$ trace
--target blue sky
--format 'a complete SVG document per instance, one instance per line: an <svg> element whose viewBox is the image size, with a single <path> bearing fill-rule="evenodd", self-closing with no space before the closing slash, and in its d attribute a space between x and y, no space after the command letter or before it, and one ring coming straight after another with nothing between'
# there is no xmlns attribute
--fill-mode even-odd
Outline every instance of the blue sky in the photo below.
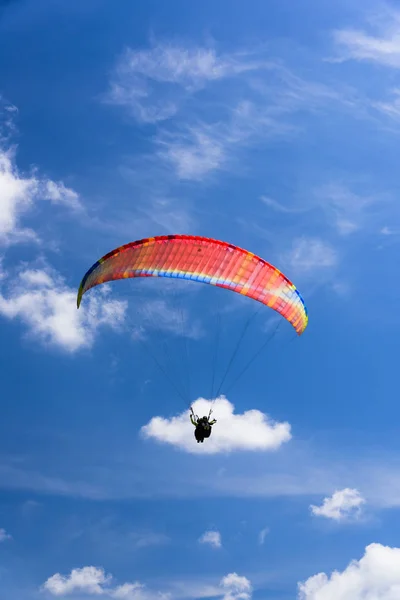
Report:
<svg viewBox="0 0 400 600"><path fill-rule="evenodd" d="M0 298L2 383L0 433L0 596L11 600L113 598L132 600L220 598L224 600L392 600L400 595L399 503L398 374L400 213L398 207L400 16L394 3L268 0L203 2L13 1L0 3ZM123 281L88 292L78 312L75 293L86 270L106 252L131 240L168 233L187 233L227 240L266 258L291 278L304 296L311 320L304 335L298 339L283 321L263 353L234 386L235 377L279 323L273 311L259 309L240 345L240 351L217 399L216 390L243 328L258 305L243 297L205 285L166 281ZM197 447L186 409L190 401L202 413L212 402L218 422L208 443ZM179 388L179 395L152 359L153 352ZM221 337L215 362L217 331Z"/></svg>

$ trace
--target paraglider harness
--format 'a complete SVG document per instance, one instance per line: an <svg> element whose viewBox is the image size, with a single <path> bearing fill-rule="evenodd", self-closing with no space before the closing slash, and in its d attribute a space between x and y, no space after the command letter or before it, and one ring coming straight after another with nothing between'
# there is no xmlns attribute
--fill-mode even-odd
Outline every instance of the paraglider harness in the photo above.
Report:
<svg viewBox="0 0 400 600"><path fill-rule="evenodd" d="M192 407L190 408L191 412L190 417L192 423L195 427L195 431L194 433L197 443L203 443L204 439L210 437L212 429L212 425L216 424L216 420L210 421L212 413L212 407L209 412L208 417L204 417L200 418L195 414Z"/></svg>

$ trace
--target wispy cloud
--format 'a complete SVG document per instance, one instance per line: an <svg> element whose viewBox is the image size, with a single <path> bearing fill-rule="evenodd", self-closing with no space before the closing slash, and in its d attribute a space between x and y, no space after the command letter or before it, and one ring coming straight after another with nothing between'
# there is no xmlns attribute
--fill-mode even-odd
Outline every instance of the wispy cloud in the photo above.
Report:
<svg viewBox="0 0 400 600"><path fill-rule="evenodd" d="M159 140L160 149L158 153L159 157L171 164L174 168L179 179L186 180L202 180L208 173L222 168L227 160L226 149L223 141L219 136L212 132L212 127L204 126L201 128L189 128L188 131L182 134L164 134Z"/></svg>
<svg viewBox="0 0 400 600"><path fill-rule="evenodd" d="M94 499L104 498L104 490L101 485L93 484L84 481L83 477L81 481L72 481L67 477L47 475L35 470L26 470L3 461L0 464L0 487L2 482L13 489L20 490L29 490L29 492L51 494L68 497L84 497Z"/></svg>
<svg viewBox="0 0 400 600"><path fill-rule="evenodd" d="M365 487L370 484L367 474L371 472L370 465L353 465L342 467L328 460L316 465L314 459L302 456L297 468L293 469L292 451L296 453L298 460L301 453L298 447L286 453L276 455L274 461L265 464L265 457L255 454L252 459L252 471L244 470L232 462L230 469L210 481L209 475L201 469L195 472L181 461L183 457L176 454L170 469L166 472L163 464L159 461L155 464L132 459L131 455L139 455L129 443L125 442L123 460L117 461L101 448L92 449L92 455L104 465L101 473L94 469L89 454L73 464L73 476L71 476L71 457L64 463L60 452L55 470L39 464L36 468L22 463L17 465L4 460L0 464L0 489L25 491L71 497L94 499L127 499L141 497L181 497L188 498L209 496L214 497L252 497L266 498L279 496L286 497L328 494L333 487L340 488L344 478L349 476L355 468L362 473L360 483ZM371 487L375 489L379 483L382 489L375 500L376 505L398 505L400 501L398 490L389 484L397 476L390 471L385 479L380 478L374 473ZM188 435L188 442L196 446L192 429ZM208 455L207 460L215 458ZM132 448L131 452L125 449Z"/></svg>
<svg viewBox="0 0 400 600"><path fill-rule="evenodd" d="M215 412L218 420L211 437L203 443L204 448L197 458L190 458L177 452L167 453L168 470L160 459L166 453L163 447L156 461L137 446L131 431L129 437L115 440L115 450L110 451L110 447L104 448L103 441L92 438L88 441L91 451L80 455L75 459L61 451L55 452L53 466L43 465L42 457L32 453L29 462L23 460L13 461L11 457L0 462L0 490L20 490L57 496L97 499L170 498L196 498L209 497L232 498L271 498L282 497L303 499L305 510L312 500L315 506L322 505L321 498L330 498L333 490L343 490L350 480L353 489L357 489L372 510L381 510L400 506L400 473L397 457L389 455L377 456L373 462L363 457L363 448L359 449L359 458L351 458L345 453L335 458L318 447L311 447L296 439L289 444L282 444L280 451L274 455L274 460L265 460L265 449L261 448L253 453L251 461L237 454L225 457L227 467L221 471L218 455L206 454L205 449L217 430L220 420L226 423L226 419ZM197 448L187 412L182 427L187 429L187 447ZM118 525L108 529L110 539L120 543L122 537L114 538L112 533L122 528ZM129 540L129 536L122 540L134 545L136 537ZM218 477L209 478L209 471L218 472ZM160 533L133 530L133 534ZM193 470L193 460L201 460L197 467ZM70 443L77 444L80 438L72 437ZM101 470L94 468L100 461L103 466ZM266 432L262 439L269 439Z"/></svg>
<svg viewBox="0 0 400 600"><path fill-rule="evenodd" d="M380 233L384 236L388 236L399 235L400 233L400 229L394 229L388 226L385 226L380 229Z"/></svg>
<svg viewBox="0 0 400 600"><path fill-rule="evenodd" d="M159 149L156 155L168 164L173 166L178 178L184 180L201 181L215 171L225 171L244 170L238 159L240 155L240 150L284 136L292 135L297 132L297 127L283 118L289 112L274 106L269 106L265 98L257 102L253 100L241 100L236 103L227 106L225 117L213 122L198 121L194 124L186 124L181 127L162 131L157 138Z"/></svg>
<svg viewBox="0 0 400 600"><path fill-rule="evenodd" d="M253 78L253 89L259 93L259 100L263 99L268 102L270 117L294 114L304 111L308 114L319 115L333 109L337 111L338 109L353 110L360 107L360 99L356 89L337 81L330 84L303 77L280 61L276 61L270 64L269 81L265 84L265 80Z"/></svg>
<svg viewBox="0 0 400 600"><path fill-rule="evenodd" d="M127 49L120 59L113 75L107 101L128 108L140 122L158 124L168 120L168 124L156 129L157 157L169 167L173 167L178 179L199 181L216 171L227 170L233 171L244 166L238 158L242 149L255 144L263 144L275 138L300 133L304 124L292 117L311 113L318 114L321 110L339 106L354 109L359 101L354 91L307 80L294 73L281 62L270 58L270 51L261 46L239 52L219 54L214 47L186 45L173 43L155 43L148 49ZM213 84L213 96L205 94L203 89ZM179 110L190 96L191 101L184 113ZM202 89L201 99L195 96ZM235 79L235 86L231 85L230 79ZM213 107L211 111L206 110L207 106Z"/></svg>
<svg viewBox="0 0 400 600"><path fill-rule="evenodd" d="M180 107L190 95L204 88L208 83L237 76L242 73L259 69L263 63L246 53L218 54L215 48L173 43L160 43L154 42L150 48L141 50L128 48L119 59L111 80L110 89L106 97L107 102L125 107L142 123L155 123L166 120L176 114Z"/></svg>
<svg viewBox="0 0 400 600"><path fill-rule="evenodd" d="M279 212L291 214L292 213L298 213L303 212L310 209L309 208L305 208L290 206L285 205L275 199L268 196L261 196L260 200L264 205L273 210Z"/></svg>
<svg viewBox="0 0 400 600"><path fill-rule="evenodd" d="M87 306L78 311L76 307L76 292L68 287L62 277L55 271L45 265L41 268L25 268L18 273L15 278L3 278L2 285L3 291L0 295L0 315L9 319L19 319L26 325L30 336L44 343L59 347L69 352L74 352L83 348L91 347L98 330L104 326L116 330L120 328L124 320L127 303L118 301L104 299L107 289L89 297Z"/></svg>
<svg viewBox="0 0 400 600"><path fill-rule="evenodd" d="M366 546L364 555L358 560L353 560L342 572L335 570L330 576L323 572L317 574L298 584L298 600L328 600L332 598L336 600L363 600L368 598L375 600L395 600L398 596L398 591L400 587L400 548L387 546L377 543Z"/></svg>
<svg viewBox="0 0 400 600"><path fill-rule="evenodd" d="M394 121L400 122L400 89L395 88L390 91L389 99L377 101L372 102L372 106L385 115Z"/></svg>
<svg viewBox="0 0 400 600"><path fill-rule="evenodd" d="M22 503L21 508L21 513L25 518L29 518L34 516L35 515L40 511L42 507L41 503L35 500L27 500Z"/></svg>
<svg viewBox="0 0 400 600"><path fill-rule="evenodd" d="M369 23L371 32L358 28L349 28L334 30L333 35L334 41L337 47L338 54L337 61L354 60L365 61L395 68L400 68L400 13L394 10L390 10L386 7L382 6L383 11L378 18L371 16Z"/></svg>
<svg viewBox="0 0 400 600"><path fill-rule="evenodd" d="M291 250L282 256L282 263L287 265L294 271L306 273L318 269L329 269L336 266L338 259L336 250L328 243L320 239L316 238L303 237L294 240Z"/></svg>
<svg viewBox="0 0 400 600"><path fill-rule="evenodd" d="M221 421L221 425L215 424L211 437L200 447L195 442L193 435L194 429L190 422L186 411L179 416L168 419L161 417L153 417L150 422L141 428L142 434L146 437L175 446L187 452L213 454L221 452L240 451L268 451L275 450L291 439L290 426L287 422L280 423L274 421L267 415L255 409L249 410L242 414L234 414L234 407L225 397L219 397L214 402L203 399L197 399L193 404L193 410L197 413L206 415L212 406Z"/></svg>
<svg viewBox="0 0 400 600"><path fill-rule="evenodd" d="M181 189L178 194L174 194L173 183L175 176L172 172L171 168L167 169L151 156L139 156L133 160L129 159L119 166L119 173L128 184L131 189L131 195L129 202L116 205L111 213L107 211L107 218L96 219L95 227L106 232L117 233L119 237L131 239L139 239L153 235L196 233L198 226L196 210L190 198L181 196Z"/></svg>
<svg viewBox="0 0 400 600"><path fill-rule="evenodd" d="M7 531L3 528L0 528L0 543L7 541L12 539L12 536L6 532Z"/></svg>
<svg viewBox="0 0 400 600"><path fill-rule="evenodd" d="M196 318L191 318L189 312L184 308L179 308L179 303L173 304L164 299L148 299L138 311L140 324L134 333L134 337L137 337L139 333L144 335L146 330L161 331L167 332L175 335L195 339L199 339L203 334L200 322ZM168 293L168 287L165 292Z"/></svg>
<svg viewBox="0 0 400 600"><path fill-rule="evenodd" d="M93 546L97 547L104 545L112 554L117 552L124 553L156 546L162 546L169 543L170 539L166 534L149 529L143 528L131 528L125 521L121 522L115 515L113 515L88 524L85 522L76 525L76 532L73 537L89 541Z"/></svg>
<svg viewBox="0 0 400 600"><path fill-rule="evenodd" d="M286 220L268 229L257 223L242 222L245 227L250 228L261 237L266 239L276 249L277 257L275 263L290 273L296 273L296 278L312 279L315 273L320 282L331 280L333 275L340 276L339 268L341 257L350 250L343 243L344 238L350 238L356 234L377 234L381 223L380 233L385 236L396 230L383 225L390 219L393 212L394 200L391 194L385 190L376 190L372 182L366 179L346 183L339 181L331 181L325 184L313 187L301 196L301 201L293 203L287 206L269 197L262 197L261 201L272 210L284 214ZM347 293L350 287L347 281L330 282L337 294ZM325 234L313 235L313 230L310 226L313 222L318 224L318 229ZM310 233L298 236L303 224ZM287 243L287 237L291 234L292 239L291 248ZM283 248L282 239L286 239L286 248Z"/></svg>
<svg viewBox="0 0 400 600"><path fill-rule="evenodd" d="M154 532L131 532L129 538L134 544L136 548L143 548L153 546L163 545L169 541L169 539L166 535Z"/></svg>
<svg viewBox="0 0 400 600"><path fill-rule="evenodd" d="M333 35L337 55L333 62L342 62L351 60L396 70L400 68L400 12L390 8L387 4L382 4L379 13L371 14L364 28L349 28L334 30ZM393 79L387 79L387 89L380 98L385 84L384 74L382 71L382 82L378 87L372 98L365 99L363 111L374 117L373 112L377 111L380 115L390 119L398 124L400 120L400 103L399 96L400 92L398 86L393 86Z"/></svg>
<svg viewBox="0 0 400 600"><path fill-rule="evenodd" d="M363 228L372 221L376 224L376 219L377 215L382 214L388 199L381 194L374 195L357 193L351 190L346 185L335 183L329 183L319 188L314 192L319 205L326 213L328 223L333 224L340 235L348 235L357 231ZM373 207L377 208L373 211Z"/></svg>
<svg viewBox="0 0 400 600"><path fill-rule="evenodd" d="M149 201L146 202L146 207L142 207L138 210L145 213L149 220L162 227L166 232L175 234L180 233L186 233L193 230L195 226L195 222L193 217L188 210L183 207L178 201L163 197L156 197L149 205Z"/></svg>
<svg viewBox="0 0 400 600"><path fill-rule="evenodd" d="M202 535L199 539L199 543L209 545L214 548L221 548L222 546L222 542L221 535L219 531L210 530L203 533Z"/></svg>
<svg viewBox="0 0 400 600"><path fill-rule="evenodd" d="M224 117L216 121L198 121L193 124L186 124L176 128L162 131L156 139L160 149L156 155L175 168L178 178L199 181L214 171L233 171L243 168L238 158L246 148L272 143L275 139L289 139L296 135L300 134L305 124L299 115L313 112L315 108L324 106L327 110L333 102L349 109L358 110L358 117L361 114L357 107L359 102L356 98L346 100L339 94L330 96L324 87L320 94L310 89L307 82L295 92L290 87L285 88L286 83L280 79L279 85L284 87L284 91L266 89L263 94L258 89L259 95L244 94L244 99L232 100L226 108ZM274 203L273 207L279 210L278 204ZM313 102L310 102L309 95L312 94Z"/></svg>
<svg viewBox="0 0 400 600"><path fill-rule="evenodd" d="M266 527L262 529L259 534L259 544L262 545L264 544L266 538L270 531L268 527Z"/></svg>
<svg viewBox="0 0 400 600"><path fill-rule="evenodd" d="M12 138L15 134L17 130L15 119L18 112L18 108L11 103L6 101L4 97L0 93L0 145L3 150L8 147Z"/></svg>
<svg viewBox="0 0 400 600"><path fill-rule="evenodd" d="M311 511L314 516L320 516L337 521L349 520L359 517L362 505L365 504L365 500L361 495L357 489L346 488L335 492L334 492L332 496L324 499L321 506L311 505L310 507Z"/></svg>

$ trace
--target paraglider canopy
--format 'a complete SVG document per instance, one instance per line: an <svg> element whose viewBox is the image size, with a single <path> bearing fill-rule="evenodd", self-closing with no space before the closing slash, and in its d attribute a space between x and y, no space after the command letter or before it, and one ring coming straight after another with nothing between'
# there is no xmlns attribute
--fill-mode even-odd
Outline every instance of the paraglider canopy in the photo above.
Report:
<svg viewBox="0 0 400 600"><path fill-rule="evenodd" d="M200 236L180 235L166 235L139 240L114 249L99 260L90 268L83 278L78 291L77 306L79 308L83 295L91 288L99 284L119 279L141 277L167 277L193 280L225 288L258 301L273 309L289 321L299 336L303 333L308 323L308 314L302 297L292 282L276 268L260 257L250 252L226 242Z"/></svg>

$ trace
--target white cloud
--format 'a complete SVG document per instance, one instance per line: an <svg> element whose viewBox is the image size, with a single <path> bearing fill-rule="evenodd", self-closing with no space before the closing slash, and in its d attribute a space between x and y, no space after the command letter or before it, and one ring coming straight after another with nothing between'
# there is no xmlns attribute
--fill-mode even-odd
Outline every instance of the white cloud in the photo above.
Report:
<svg viewBox="0 0 400 600"><path fill-rule="evenodd" d="M270 531L268 527L266 527L262 529L259 534L259 544L262 545L264 544L266 538Z"/></svg>
<svg viewBox="0 0 400 600"><path fill-rule="evenodd" d="M322 516L332 520L341 521L347 519L356 517L359 515L362 505L365 504L365 500L356 489L345 488L334 492L332 496L324 499L322 505L320 506L311 505L310 508L313 515L318 516Z"/></svg>
<svg viewBox="0 0 400 600"><path fill-rule="evenodd" d="M82 592L87 594L100 595L104 594L104 585L107 585L112 579L111 575L106 575L104 569L91 566L81 568L73 569L69 576L64 576L58 573L52 576L44 583L43 588L55 596L62 596L72 594L76 592Z"/></svg>
<svg viewBox="0 0 400 600"><path fill-rule="evenodd" d="M81 568L73 569L67 577L57 573L52 576L43 584L42 589L54 596L63 596L81 594L88 596L98 596L112 598L119 600L166 600L172 598L205 598L220 597L224 600L251 600L252 588L251 582L246 578L235 573L230 573L223 577L218 585L208 586L198 582L191 581L190 585L177 581L171 583L171 590L162 592L148 589L145 585L138 581L134 582L128 582L118 585L112 585L113 577L105 573L103 568L90 566Z"/></svg>
<svg viewBox="0 0 400 600"><path fill-rule="evenodd" d="M218 55L214 48L194 46L187 47L172 43L159 43L146 50L127 49L119 60L111 81L110 90L106 98L107 102L128 108L139 121L146 123L154 123L168 119L176 113L181 105L189 95L201 89L209 82L235 76L241 73L259 69L263 63L250 59L247 54L225 55Z"/></svg>
<svg viewBox="0 0 400 600"><path fill-rule="evenodd" d="M220 532L211 530L203 533L201 537L199 539L199 543L203 544L207 544L215 548L220 548L222 547L222 543L221 536Z"/></svg>
<svg viewBox="0 0 400 600"><path fill-rule="evenodd" d="M27 268L20 272L16 278L10 282L5 293L4 288L7 281L3 279L3 293L0 293L0 315L10 319L20 319L28 328L29 334L45 343L52 344L71 352L87 347L91 347L98 329L106 326L116 330L122 325L128 303L114 300L105 300L106 289L98 294L92 294L79 311L76 307L76 291L67 286L61 276L47 267L39 269Z"/></svg>
<svg viewBox="0 0 400 600"><path fill-rule="evenodd" d="M104 596L121 600L152 600L156 598L161 598L159 594L150 594L145 590L145 586L140 582L126 583L113 587L111 585L113 577L105 572L103 568L91 566L81 568L73 569L69 576L64 576L58 573L50 577L41 588L54 596L61 596L74 595L78 593L87 595Z"/></svg>
<svg viewBox="0 0 400 600"><path fill-rule="evenodd" d="M82 206L79 200L79 195L73 190L67 187L61 182L55 182L51 180L44 180L41 186L43 198L51 201L52 203L66 206L74 210L81 210Z"/></svg>
<svg viewBox="0 0 400 600"><path fill-rule="evenodd" d="M33 175L25 176L19 172L15 164L15 151L10 149L6 151L0 149L0 243L5 244L37 239L36 234L30 229L20 228L20 222L21 216L33 208L34 203L40 200L47 200L56 204L62 204L77 211L81 206L77 193L66 187L61 182L57 183L50 180L41 179Z"/></svg>
<svg viewBox="0 0 400 600"><path fill-rule="evenodd" d="M326 269L336 266L337 262L337 253L331 245L317 238L302 237L294 241L291 251L282 257L282 261L291 267L295 271L300 271L307 272L316 269Z"/></svg>
<svg viewBox="0 0 400 600"><path fill-rule="evenodd" d="M7 541L12 539L12 536L6 532L7 531L3 528L0 528L0 543Z"/></svg>
<svg viewBox="0 0 400 600"><path fill-rule="evenodd" d="M0 242L5 243L9 242L12 237L20 239L24 237L30 238L34 237L34 233L29 230L21 230L19 227L19 216L31 208L34 197L37 191L37 183L36 179L31 177L27 178L21 178L13 164L13 156L11 152L4 152L0 151L0 203L1 207L0 214Z"/></svg>
<svg viewBox="0 0 400 600"><path fill-rule="evenodd" d="M386 546L376 543L367 546L363 557L359 560L354 560L341 572L335 571L329 576L323 572L313 576L298 585L299 592L298 596L299 600L398 600L400 596L400 548Z"/></svg>
<svg viewBox="0 0 400 600"><path fill-rule="evenodd" d="M236 572L226 575L221 581L221 586L224 590L223 600L250 600L252 593L252 586L250 580L243 576L239 576Z"/></svg>
<svg viewBox="0 0 400 600"><path fill-rule="evenodd" d="M203 579L197 580L192 577L188 580L172 582L171 591L167 593L171 599L191 599L196 600L210 598L221 598L221 600L250 600L252 592L252 585L249 579L236 573L229 573L220 580L217 584L205 583Z"/></svg>
<svg viewBox="0 0 400 600"><path fill-rule="evenodd" d="M149 423L141 428L142 434L146 437L174 446L191 453L202 453L211 454L234 451L266 451L275 450L291 439L291 428L289 423L285 422L280 423L274 421L267 415L256 409L246 411L242 414L234 414L234 405L222 396L213 402L200 398L193 403L193 410L201 416L207 415L212 405L215 416L218 421L213 427L212 435L202 445L195 443L194 434L194 429L189 420L188 411L169 419L158 416L151 419Z"/></svg>
<svg viewBox="0 0 400 600"><path fill-rule="evenodd" d="M377 34L369 33L361 29L351 28L336 30L334 33L334 40L341 53L339 60L351 60L366 61L395 68L400 68L400 13L393 11L387 11L381 17L379 21L375 19L371 24L373 29L377 30Z"/></svg>

